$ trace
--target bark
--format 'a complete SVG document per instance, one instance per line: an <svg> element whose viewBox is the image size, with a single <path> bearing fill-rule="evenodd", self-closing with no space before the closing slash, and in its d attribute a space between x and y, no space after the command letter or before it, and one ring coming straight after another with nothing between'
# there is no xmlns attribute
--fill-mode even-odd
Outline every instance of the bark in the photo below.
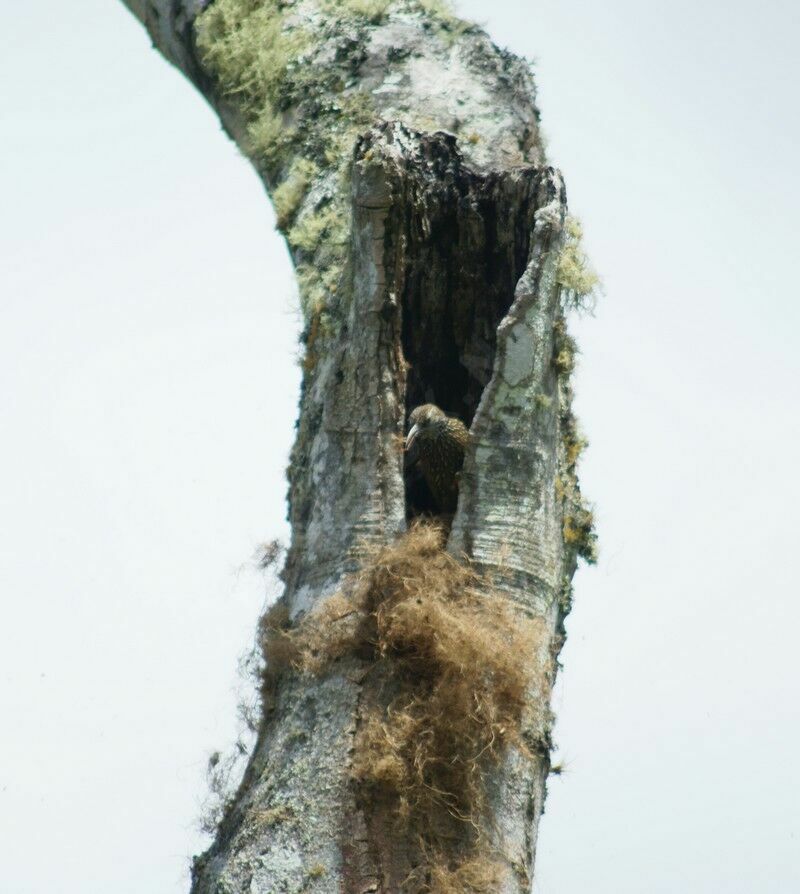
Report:
<svg viewBox="0 0 800 894"><path fill-rule="evenodd" d="M125 0L146 26L157 48L198 87L258 170L273 200L298 273L306 322L304 371L297 439L289 468L292 539L284 572L286 604L295 619L335 591L369 544L389 542L404 531L417 499L405 489L400 439L408 409L429 400L470 423L472 436L447 549L474 562L525 612L545 619L550 638L535 660L546 666L560 648L576 557L592 545L574 471L576 434L569 406L570 343L563 332L560 263L565 237L566 197L561 175L544 163L531 75L526 63L496 48L480 29L459 22L432 3L217 0L211 5L190 0ZM396 892L419 855L378 829L370 806L352 785L349 773L354 737L369 694L365 662L353 657L322 678L286 677L266 702L258 740L242 783L210 849L195 862L193 892ZM533 760L512 749L488 782L493 814L486 828L504 868L498 891L529 891L549 764L549 724L531 720L524 736L534 749Z"/></svg>

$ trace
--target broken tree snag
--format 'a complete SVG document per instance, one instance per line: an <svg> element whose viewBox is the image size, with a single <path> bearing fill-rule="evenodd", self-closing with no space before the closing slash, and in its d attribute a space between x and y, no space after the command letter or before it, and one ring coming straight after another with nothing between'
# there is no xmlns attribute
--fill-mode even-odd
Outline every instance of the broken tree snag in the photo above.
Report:
<svg viewBox="0 0 800 894"><path fill-rule="evenodd" d="M592 557L591 514L582 503L574 466L583 442L571 411L570 371L575 348L565 328L558 284L578 295L587 287L576 271L580 256L563 254L565 192L559 173L545 165L530 65L495 46L479 27L455 19L440 0L124 0L147 27L156 45L202 92L268 188L297 276L303 320L303 379L296 439L288 473L292 538L284 571L282 636L316 618L330 624L344 582L370 567L375 548L408 548L407 521L426 512L425 495L404 482L402 442L408 409L430 401L471 427L457 510L444 543L448 560L468 570L481 598L459 601L457 586L426 599L426 569L444 561L441 546L414 570L413 600L394 598L403 570L373 589L384 593L365 614L422 618L446 604L445 627L425 626L415 649L441 641L445 629L486 631L492 607L536 626L538 633L521 652L528 687L499 725L517 730L479 771L481 808L463 837L463 802L449 801L457 816L412 811L426 831L417 845L396 839L391 803L406 785L415 745L429 726L442 742L448 731L429 722L441 678L436 668L423 671L378 630L363 649L342 649L321 673L293 672L271 676L257 742L239 790L229 805L213 845L195 864L193 894L468 892L528 894L548 766L549 694L577 554ZM503 678L489 647L473 660L470 673L451 668L446 674L485 694ZM363 742L387 746L379 771L356 758ZM385 769L397 783L390 798L373 784ZM417 754L421 767L444 758L439 748ZM402 690L413 698L403 711L389 707ZM458 839L445 847L437 827Z"/></svg>
<svg viewBox="0 0 800 894"><path fill-rule="evenodd" d="M318 336L325 347L306 375L290 483L293 540L286 571L285 617L273 634L265 624L270 685L268 704L245 778L212 847L195 865L195 894L216 894L221 880L233 891L310 890L386 894L461 891L518 894L528 890L549 762L549 696L562 622L561 584L571 576L575 558L562 548L560 507L556 488L560 459L559 373L552 356L560 306L554 273L561 245L566 196L557 171L527 167L485 175L468 168L451 135L416 133L394 121L374 126L358 141L352 163L345 291L350 297L338 324ZM398 541L407 519L400 444L407 405L432 398L472 422L473 439L447 553L442 535L418 532ZM494 667L506 641L512 664ZM311 876L309 867L325 867L325 875Z"/></svg>
<svg viewBox="0 0 800 894"><path fill-rule="evenodd" d="M417 134L392 121L370 130L356 149L356 168L379 186L381 224L374 228L373 257L385 288L386 317L400 313L406 409L428 400L472 423L472 443L462 478L460 502L448 548L455 556L467 556L486 577L494 591L516 604L523 617L541 620L543 632L530 653L519 657L544 684L529 691L528 709L520 721L520 740L507 743L502 763L485 769L491 818L480 835L492 844L494 880L487 890L516 891L531 878L538 820L543 805L549 762L549 692L563 627L564 591L574 571L575 555L562 541L563 517L559 484L564 462L564 397L562 376L553 360L556 335L563 322L556 271L563 244L567 197L560 174L552 168L522 168L487 174L469 170L450 134ZM407 852L386 854L386 830L373 820L371 828L375 856L393 879L414 868ZM406 492L407 508L413 517L417 493Z"/></svg>
<svg viewBox="0 0 800 894"><path fill-rule="evenodd" d="M425 489L415 480L403 509L399 442L408 410L427 401L470 424L494 366L497 332L515 298L515 289L529 263L543 179L556 175L528 166L484 174L467 167L453 135L417 133L397 122L385 122L371 129L357 142L351 178L351 237L342 290L350 299L336 323L314 333L314 364L307 367L299 432L291 466L290 513L294 536L287 563L293 615L310 607L308 593L331 592L343 571L353 569L359 543L390 538L402 529L402 514L411 517L432 507Z"/></svg>
<svg viewBox="0 0 800 894"><path fill-rule="evenodd" d="M367 132L357 148L357 168L367 163L382 170L385 193L383 264L387 293L385 306L400 309L402 353L406 364L405 401L406 416L418 404L433 403L469 425L492 373L497 329L514 300L515 288L528 262L539 183L538 169L527 166L485 174L466 166L454 135L443 133L416 133L396 122L387 122ZM415 480L407 496L409 517L432 508L424 490Z"/></svg>
<svg viewBox="0 0 800 894"><path fill-rule="evenodd" d="M405 151L389 169L392 202L386 225L386 254L390 280L402 308L402 346L409 367L405 409L432 402L469 425L492 370L496 330L513 300L515 286L526 265L533 222L536 170L529 167L485 175L472 171L464 163L454 136L443 133L413 135L400 125L387 125L384 133Z"/></svg>

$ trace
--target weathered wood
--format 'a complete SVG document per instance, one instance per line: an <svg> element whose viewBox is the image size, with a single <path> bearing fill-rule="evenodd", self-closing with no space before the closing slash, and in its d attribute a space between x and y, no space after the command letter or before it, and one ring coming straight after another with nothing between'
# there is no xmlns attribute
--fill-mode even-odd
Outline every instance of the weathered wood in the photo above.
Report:
<svg viewBox="0 0 800 894"><path fill-rule="evenodd" d="M407 411L420 402L433 401L473 426L448 548L473 560L525 613L545 618L550 637L534 660L548 670L560 646L577 546L563 543L564 480L575 473L562 448L569 396L564 372L553 363L560 312L558 272L567 202L559 173L545 165L528 65L496 48L481 30L433 12L430 3L218 0L212 5L184 0L126 3L146 25L156 45L209 98L230 133L250 156L274 199L299 276L306 320L304 374L297 437L289 469L292 539L284 572L286 605L298 618L336 589L347 572L357 567L366 545L392 541L417 508L404 486L401 442ZM349 768L356 729L370 692L363 663L352 657L323 678L285 678L272 694L244 780L210 850L195 862L194 893L395 892L417 856L400 841L391 853L376 838L375 819L350 782ZM532 758L514 751L488 781L493 812L485 827L504 872L499 891L528 891L549 763L547 723L531 721L523 733ZM278 74L258 69L259 48L268 48Z"/></svg>

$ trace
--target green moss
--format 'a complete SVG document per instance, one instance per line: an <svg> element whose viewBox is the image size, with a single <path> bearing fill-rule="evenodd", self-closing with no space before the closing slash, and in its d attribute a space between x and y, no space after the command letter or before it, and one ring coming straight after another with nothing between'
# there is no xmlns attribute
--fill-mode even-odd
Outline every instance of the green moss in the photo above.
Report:
<svg viewBox="0 0 800 894"><path fill-rule="evenodd" d="M360 134L365 127L371 126L375 118L374 102L370 94L362 90L355 90L341 97L339 105L342 114L346 116L347 124L345 131L356 137L356 131Z"/></svg>
<svg viewBox="0 0 800 894"><path fill-rule="evenodd" d="M207 70L217 79L219 92L240 107L248 130L244 147L270 186L279 228L286 233L297 269L302 306L308 320L322 308L347 299L342 286L348 262L350 214L349 209L349 169L356 140L374 121L374 105L369 92L344 89L361 59L362 48L353 42L354 28L341 29L342 7L354 17L374 20L388 10L389 0L318 0L319 14L309 19L295 14L294 5L283 0L217 0L198 17L196 26L199 57ZM313 55L321 47L335 52L335 62L322 64ZM312 209L305 204L313 187L319 193L319 205Z"/></svg>
<svg viewBox="0 0 800 894"><path fill-rule="evenodd" d="M272 191L278 227L285 232L298 272L301 301L307 321L323 307L336 317L335 304L347 303L346 276L349 246L349 171L355 141L375 121L374 99L366 90L347 88L361 64L370 27L395 10L420 10L447 41L466 26L443 0L316 0L315 4L298 4L284 0L215 0L196 19L196 41L200 62L217 83L217 92L239 108L247 130L244 147ZM423 129L437 129L437 122L409 122ZM314 210L307 206L311 191L320 200Z"/></svg>
<svg viewBox="0 0 800 894"><path fill-rule="evenodd" d="M341 216L333 206L329 206L318 212L314 212L303 215L288 232L287 239L291 247L307 252L313 252L319 245L323 238L338 242L341 238Z"/></svg>
<svg viewBox="0 0 800 894"><path fill-rule="evenodd" d="M294 138L294 132L284 124L281 109L286 84L291 64L309 43L309 35L300 27L286 28L280 0L216 0L196 19L196 36L198 52L203 65L216 77L221 93L239 104L248 122L248 153L258 162L271 166L278 162L282 150Z"/></svg>
<svg viewBox="0 0 800 894"><path fill-rule="evenodd" d="M329 304L331 297L339 294L347 263L350 228L349 210L338 203L334 203L320 210L302 215L287 233L287 240L294 251L300 256L307 255L312 257L309 261L302 260L298 263L296 271L302 306L307 319Z"/></svg>
<svg viewBox="0 0 800 894"><path fill-rule="evenodd" d="M580 308L591 308L600 285L599 277L591 265L582 245L582 227L577 218L568 217L565 225L566 239L558 261L557 280L561 288L565 305Z"/></svg>
<svg viewBox="0 0 800 894"><path fill-rule="evenodd" d="M362 61L370 24L380 21L393 10L422 10L447 39L463 25L443 0L316 0L315 8L283 0L215 0L196 19L196 41L201 64L217 81L217 92L240 109L246 128L244 147L271 190L279 229L285 232L297 270L301 302L307 323L316 318L315 327L321 335L335 331L335 322L348 299L347 278L350 234L349 177L353 148L359 136L371 126L375 118L374 99L366 90L347 88ZM410 122L424 129L437 129L437 122ZM308 207L311 191L318 200L315 208Z"/></svg>
<svg viewBox="0 0 800 894"><path fill-rule="evenodd" d="M594 531L594 520L593 513L585 508L581 508L574 512L565 515L563 519L563 534L565 543L576 548L579 555L591 564L595 563L597 558L596 541L596 535Z"/></svg>
<svg viewBox="0 0 800 894"><path fill-rule="evenodd" d="M573 417L571 416L572 425L568 427L563 436L565 451L565 461L568 469L575 467L580 457L588 446L588 441L581 434Z"/></svg>
<svg viewBox="0 0 800 894"><path fill-rule="evenodd" d="M306 318L325 305L329 294L335 294L338 290L338 282L341 269L337 268L321 270L312 264L305 264L301 263L296 266L296 276L302 304Z"/></svg>
<svg viewBox="0 0 800 894"><path fill-rule="evenodd" d="M570 476L575 474L577 463L588 443L580 432L576 417L570 407L562 407L560 417L561 440L563 449L562 466Z"/></svg>
<svg viewBox="0 0 800 894"><path fill-rule="evenodd" d="M562 613L565 617L571 612L573 603L573 589L571 576L563 576L559 591L559 603L561 607Z"/></svg>
<svg viewBox="0 0 800 894"><path fill-rule="evenodd" d="M255 104L260 112L264 99L276 102L279 98L279 90L289 62L307 41L303 40L303 32L297 28L284 32L284 21L281 4L273 0L250 2L246 0L216 0L198 17L196 25L197 45L203 64L215 73L225 94L238 96L245 105Z"/></svg>
<svg viewBox="0 0 800 894"><path fill-rule="evenodd" d="M559 475L556 481L556 494L561 504L563 541L568 548L592 565L597 559L597 537L594 531L594 517L591 509L582 496L578 479L577 464L588 443L580 431L577 420L572 410L573 393L571 381L577 349L574 339L568 333L564 316L560 315L554 323L553 363L558 374L558 396L560 439L559 460Z"/></svg>
<svg viewBox="0 0 800 894"><path fill-rule="evenodd" d="M331 5L331 15L321 17L314 28L286 20L281 10L285 4L266 3L255 12L246 12L251 4L244 0L216 0L215 4L201 16L202 26L198 26L198 43L203 61L219 79L224 92L240 102L248 120L249 151L256 161L264 161L269 172L279 166L292 149L301 150L307 159L336 166L349 159L349 151L357 135L373 122L374 113L371 95L358 89L344 95L344 87L361 55L352 46L352 35L338 43L335 29L338 7ZM322 45L335 47L337 62L321 64L314 58L314 52ZM208 23L204 19L222 1L228 14ZM239 16L231 14L231 7L238 8Z"/></svg>
<svg viewBox="0 0 800 894"><path fill-rule="evenodd" d="M290 144L294 136L294 130L284 126L282 116L276 113L271 106L265 106L247 125L247 141L244 147L250 156L264 164L269 168L276 166Z"/></svg>
<svg viewBox="0 0 800 894"><path fill-rule="evenodd" d="M556 356L554 362L557 370L561 373L569 373L573 371L575 361L574 352L567 347L563 347Z"/></svg>
<svg viewBox="0 0 800 894"><path fill-rule="evenodd" d="M287 176L283 182L272 191L272 199L276 215L278 228L284 230L296 213L302 200L319 171L318 166L311 160L301 157L294 160Z"/></svg>
<svg viewBox="0 0 800 894"><path fill-rule="evenodd" d="M575 366L577 350L577 344L567 331L565 319L561 318L554 325L554 350L553 363L559 375L568 377L573 371Z"/></svg>

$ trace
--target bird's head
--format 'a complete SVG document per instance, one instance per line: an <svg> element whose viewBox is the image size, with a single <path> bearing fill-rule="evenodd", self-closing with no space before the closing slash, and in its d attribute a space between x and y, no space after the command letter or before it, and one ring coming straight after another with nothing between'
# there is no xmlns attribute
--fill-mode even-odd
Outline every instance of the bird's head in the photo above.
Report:
<svg viewBox="0 0 800 894"><path fill-rule="evenodd" d="M410 451L416 442L439 437L447 427L447 416L440 408L433 404L425 404L417 407L412 411L409 417L410 427L405 441L406 450Z"/></svg>

